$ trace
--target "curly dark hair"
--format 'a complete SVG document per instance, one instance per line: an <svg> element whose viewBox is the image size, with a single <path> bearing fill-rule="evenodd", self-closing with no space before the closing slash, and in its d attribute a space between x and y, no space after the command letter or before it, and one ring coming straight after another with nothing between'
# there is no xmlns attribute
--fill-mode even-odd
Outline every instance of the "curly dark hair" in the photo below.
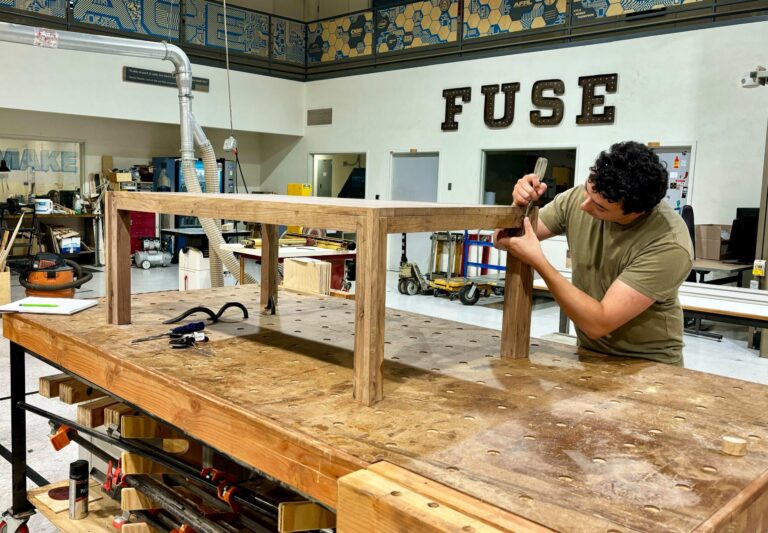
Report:
<svg viewBox="0 0 768 533"><path fill-rule="evenodd" d="M624 214L647 212L656 207L665 196L668 186L668 176L667 171L655 153L645 145L634 141L613 144L608 152L603 151L590 169L591 173L589 180L595 192L600 194L610 202L620 203Z"/></svg>

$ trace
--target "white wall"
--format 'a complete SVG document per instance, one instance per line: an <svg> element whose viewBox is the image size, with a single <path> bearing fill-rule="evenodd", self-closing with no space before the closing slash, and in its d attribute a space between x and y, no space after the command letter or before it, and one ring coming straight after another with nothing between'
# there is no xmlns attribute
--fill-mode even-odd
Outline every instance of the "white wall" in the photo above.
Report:
<svg viewBox="0 0 768 533"><path fill-rule="evenodd" d="M0 69L4 78L0 84L0 105L5 108L171 124L178 124L179 118L177 89L121 81L123 65L170 72L174 69L170 62L64 50L54 50L0 42ZM234 129L240 131L295 135L303 135L305 83L231 71ZM193 65L193 75L210 79L210 93L193 92L193 111L203 127L230 129L226 71L220 68Z"/></svg>
<svg viewBox="0 0 768 533"><path fill-rule="evenodd" d="M768 89L742 89L739 84L740 74L766 61L768 45L768 22L738 25L613 42L320 81L308 83L307 108L333 107L332 126L307 127L305 137L277 168L304 169L307 153L367 152L368 197L388 198L391 151L440 151L440 202L481 201L481 153L483 149L577 147L576 182L583 182L596 155L612 143L620 140L656 141L667 144L695 143L692 201L699 223L729 223L737 206L758 206L768 112ZM616 106L616 121L614 125L576 126L575 119L580 112L582 92L577 80L580 76L619 73L618 93L607 97L607 104ZM561 78L566 85L564 121L557 127L533 127L529 121L531 86L536 80ZM514 124L505 130L490 129L484 125L482 84L520 82ZM458 117L459 131L446 133L440 129L445 109L442 89L472 86L472 100ZM268 172L264 179L275 180Z"/></svg>

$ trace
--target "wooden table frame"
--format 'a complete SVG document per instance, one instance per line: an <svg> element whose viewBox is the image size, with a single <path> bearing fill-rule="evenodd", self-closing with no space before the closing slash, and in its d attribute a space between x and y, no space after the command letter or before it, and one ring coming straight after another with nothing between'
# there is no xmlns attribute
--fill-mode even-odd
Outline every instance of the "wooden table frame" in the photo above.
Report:
<svg viewBox="0 0 768 533"><path fill-rule="evenodd" d="M387 234L472 228L522 228L523 209L512 207L357 200L309 197L220 194L108 192L106 198L107 251L106 285L109 324L127 324L131 323L130 268L130 211L134 211L247 221L261 223L263 256L261 276L261 307L266 308L270 300L277 301L278 225L287 224L343 230L357 233L356 302L354 372L354 399L365 405L371 405L383 398L384 334ZM530 340L531 300L533 276L531 267L515 259L508 253L500 357L523 358L528 356ZM537 213L534 209L530 216L535 227Z"/></svg>

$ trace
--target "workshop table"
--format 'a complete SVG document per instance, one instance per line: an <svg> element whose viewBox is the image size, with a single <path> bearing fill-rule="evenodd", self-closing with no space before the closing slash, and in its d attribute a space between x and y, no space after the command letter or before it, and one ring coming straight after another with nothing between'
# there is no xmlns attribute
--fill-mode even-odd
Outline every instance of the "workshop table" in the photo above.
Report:
<svg viewBox="0 0 768 533"><path fill-rule="evenodd" d="M208 250L208 239L202 227L195 228L171 228L161 229L161 235L166 235L174 237L172 263L178 263L179 254L181 249L188 247L194 247L200 249L202 253ZM251 232L247 230L222 230L222 235L225 240L251 236Z"/></svg>
<svg viewBox="0 0 768 533"><path fill-rule="evenodd" d="M11 342L11 390L14 510L24 510L25 413L16 403L24 398L24 350L234 458L273 477L337 511L339 533L414 531L719 532L765 532L768 522L768 397L765 386L642 360L596 355L568 345L533 339L529 359L498 358L499 331L388 309L386 327L398 333L385 345L384 400L369 408L347 400L353 386L353 337L348 333L355 303L340 298L307 296L281 291L281 315L251 314L249 320L209 324L207 354L171 349L165 339L132 345L130 339L168 330L162 321L200 303L215 309L228 301L239 301L252 309L260 306L260 295L250 285L210 290L133 295L134 323L120 326L104 324L105 303L72 316L4 314L3 333ZM720 438L731 433L749 439L746 457L723 455Z"/></svg>
<svg viewBox="0 0 768 533"><path fill-rule="evenodd" d="M692 269L698 276L698 283L704 283L721 285L735 282L739 287L741 284L743 273L752 270L753 265L731 261L726 261L702 259L694 259ZM728 274L724 277L708 281L705 281L705 276L711 272Z"/></svg>
<svg viewBox="0 0 768 533"><path fill-rule="evenodd" d="M335 250L311 246L280 245L278 251L278 260L280 264L287 258L305 258L316 259L329 262L331 266L331 289L341 290L344 282L346 260L355 260L356 254L354 250ZM263 253L262 247L250 248L239 245L224 244L221 248L233 252L238 256L240 268L240 279L245 279L245 258L251 258L260 263Z"/></svg>
<svg viewBox="0 0 768 533"><path fill-rule="evenodd" d="M698 319L704 319L734 324L749 327L768 328L768 291L736 287L730 287L692 282L683 282L678 291L678 296L683 310L687 318ZM559 333L569 333L569 319L561 307L560 312ZM533 280L533 291L549 294L549 290L544 280L538 277ZM559 273L571 282L572 273L570 270L558 269Z"/></svg>
<svg viewBox="0 0 768 533"><path fill-rule="evenodd" d="M277 309L278 228L279 224L355 232L357 257L354 324L355 352L354 399L367 406L382 400L382 369L385 339L384 334L387 246L387 234L471 228L506 228L512 231L521 231L524 214L523 208L459 204L444 204L423 202L377 201L337 198L265 195L108 192L106 196L107 237L109 258L106 270L107 283L108 323L127 324L131 323L129 224L130 211L154 212L214 219L228 219L260 223L263 253L261 273L261 312L274 313ZM530 266L507 254L505 276L505 299L499 352L502 357L523 358L528 357L529 347L533 271ZM536 226L538 210L534 208L529 214L532 225Z"/></svg>

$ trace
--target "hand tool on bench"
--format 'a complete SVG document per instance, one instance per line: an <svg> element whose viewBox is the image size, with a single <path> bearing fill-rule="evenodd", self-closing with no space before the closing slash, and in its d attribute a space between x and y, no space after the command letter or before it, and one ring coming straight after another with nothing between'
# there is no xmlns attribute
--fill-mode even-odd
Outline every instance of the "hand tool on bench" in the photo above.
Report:
<svg viewBox="0 0 768 533"><path fill-rule="evenodd" d="M548 163L548 159L541 157L539 157L536 162L533 174L536 175L540 182L542 181L547 169ZM528 217L530 210L536 202L536 199L530 201L526 207L524 214L525 217Z"/></svg>
<svg viewBox="0 0 768 533"><path fill-rule="evenodd" d="M159 339L167 336L173 338L180 338L185 335L205 330L205 322L193 322L191 323L176 327L165 333L150 336L132 340L131 343L136 343Z"/></svg>
<svg viewBox="0 0 768 533"><path fill-rule="evenodd" d="M533 172L541 182L546 172L548 164L548 159L539 156L535 165ZM522 227L518 229L507 228L502 230L499 235L499 238L517 237L524 233ZM536 202L535 198L529 202L526 207L524 213L524 218L529 216L530 211Z"/></svg>

